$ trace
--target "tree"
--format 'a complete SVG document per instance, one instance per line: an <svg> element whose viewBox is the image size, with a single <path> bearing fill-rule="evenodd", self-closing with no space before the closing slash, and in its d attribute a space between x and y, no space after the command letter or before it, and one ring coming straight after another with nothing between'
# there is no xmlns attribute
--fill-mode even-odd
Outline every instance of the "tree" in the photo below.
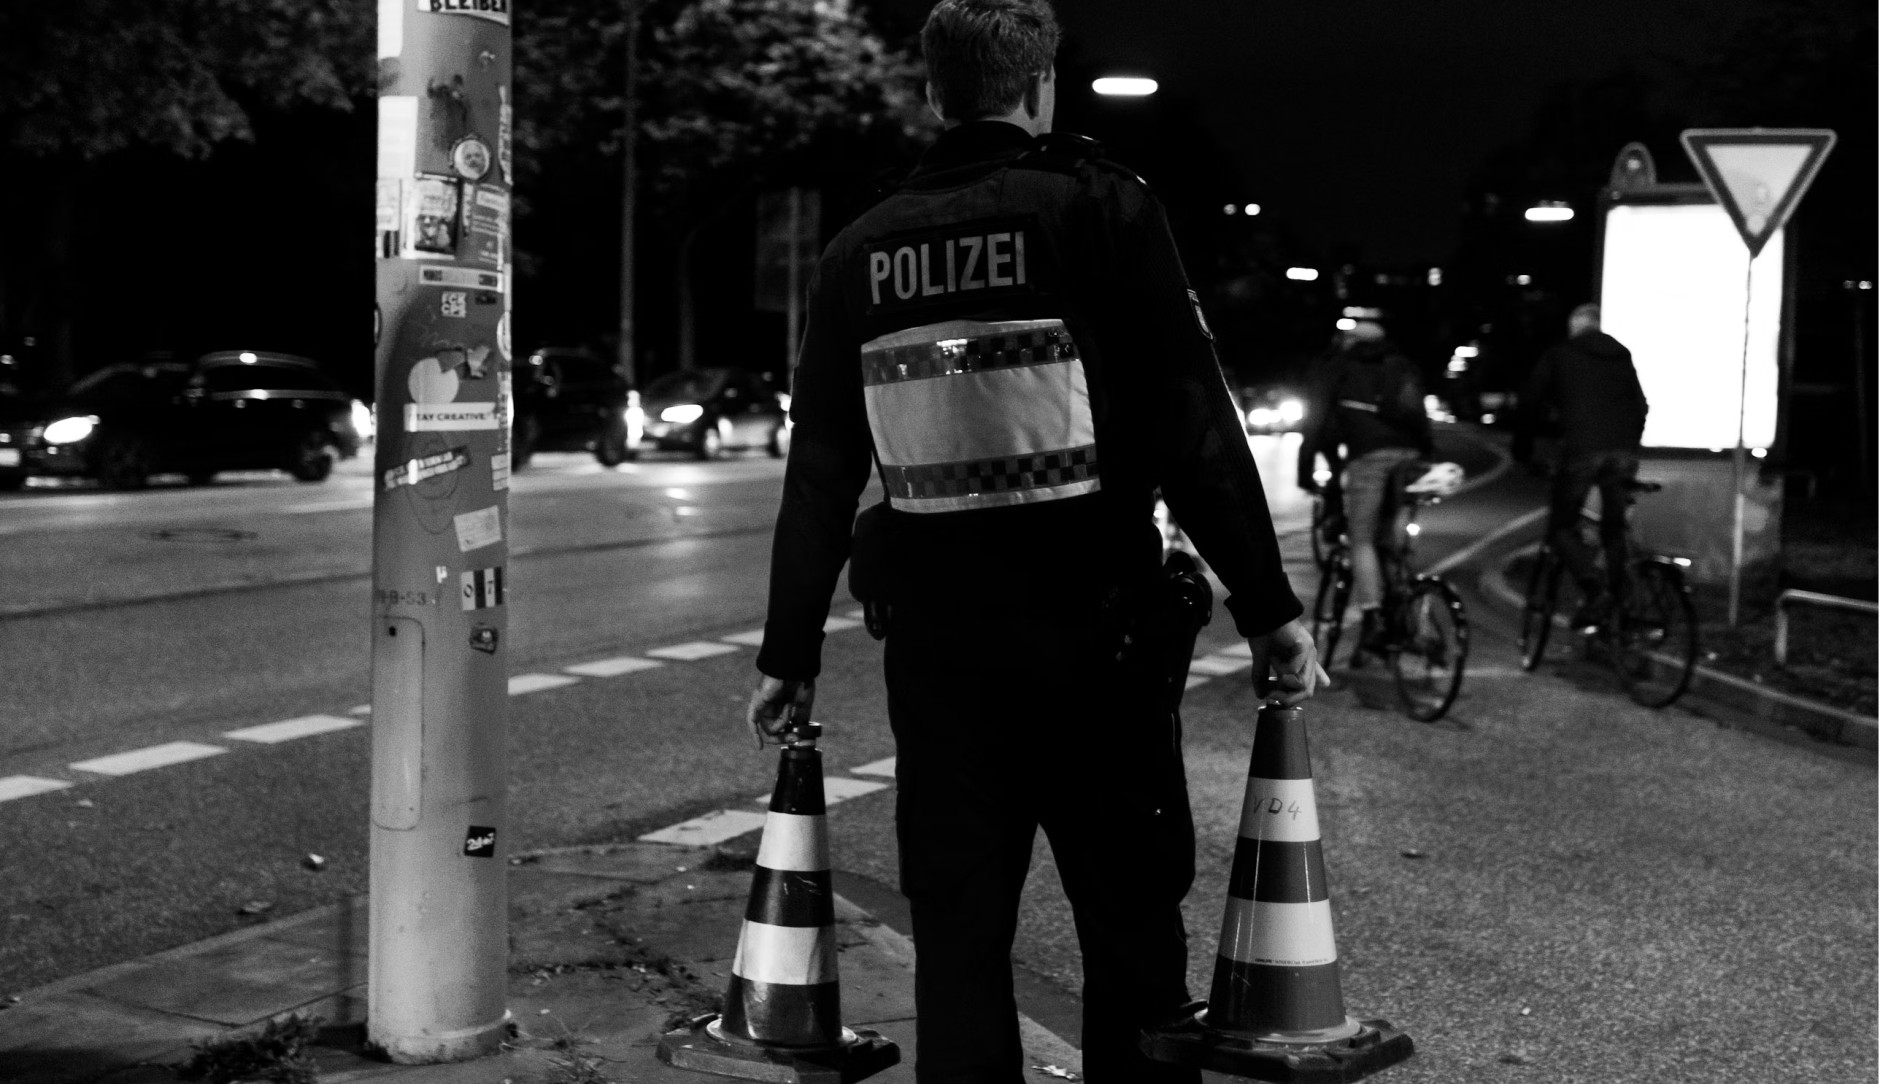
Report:
<svg viewBox="0 0 1880 1084"><path fill-rule="evenodd" d="M290 0L150 0L130 4L93 0L64 0L54 4L0 4L0 151L24 204L41 208L37 230L14 221L0 224L0 248L8 252L8 289L0 289L0 324L41 325L51 342L43 379L63 384L73 372L78 256L75 238L78 199L89 181L111 157L146 150L201 160L224 141L253 139L255 110L350 109L371 90L373 9L368 0L316 5Z"/></svg>
<svg viewBox="0 0 1880 1084"><path fill-rule="evenodd" d="M886 45L846 0L667 0L643 8L642 68L634 80L639 99L639 155L647 192L645 212L678 252L689 250L707 225L745 204L763 187L790 184L854 187L889 161L906 159L927 123L917 60ZM526 196L518 205L518 271L541 275L537 290L560 304L574 296L587 316L607 302L593 280L613 235L595 228L595 207L618 208L624 13L571 0L548 0L533 13L519 12L517 50L519 184ZM689 276L680 274L677 289L690 290ZM581 320L571 305L564 319Z"/></svg>

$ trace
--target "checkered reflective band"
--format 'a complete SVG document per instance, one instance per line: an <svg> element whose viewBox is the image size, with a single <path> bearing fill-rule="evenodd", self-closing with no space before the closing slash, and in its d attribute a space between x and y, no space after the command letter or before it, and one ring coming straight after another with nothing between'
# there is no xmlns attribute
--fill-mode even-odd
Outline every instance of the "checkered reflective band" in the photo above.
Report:
<svg viewBox="0 0 1880 1084"><path fill-rule="evenodd" d="M956 337L897 343L897 339L910 333L880 338L864 347L864 383L873 386L904 380L923 379L1012 366L1044 364L1078 358L1077 347L1062 323L1046 320L1024 330L973 337ZM938 327L958 330L963 321ZM980 328L1015 325L977 324Z"/></svg>
<svg viewBox="0 0 1880 1084"><path fill-rule="evenodd" d="M1017 494L1022 500L1002 503L1022 503L1024 499L1045 500L1056 488L1087 481L1094 483L1097 473L1096 448L1086 447L1038 455L912 467L883 467L890 497L905 500L924 500L980 495ZM1025 493L1037 494L1026 498Z"/></svg>
<svg viewBox="0 0 1880 1084"><path fill-rule="evenodd" d="M1093 493L1100 488L1094 430L1086 374L1077 345L1060 320L990 322L958 320L908 329L872 340L862 347L865 403L892 505L903 512L942 512L1043 502Z"/></svg>

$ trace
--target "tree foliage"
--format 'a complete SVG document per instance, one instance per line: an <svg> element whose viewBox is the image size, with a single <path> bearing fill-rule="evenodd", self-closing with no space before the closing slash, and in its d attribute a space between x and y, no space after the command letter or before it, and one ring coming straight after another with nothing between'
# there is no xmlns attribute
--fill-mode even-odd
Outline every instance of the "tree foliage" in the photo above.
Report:
<svg viewBox="0 0 1880 1084"><path fill-rule="evenodd" d="M830 154L904 146L925 127L917 61L883 43L845 0L695 0L646 4L637 76L639 148L647 181L657 202L682 214L697 210L699 192L717 187L732 175L744 182L816 172ZM590 159L617 157L623 105L624 14L617 6L596 7L576 0L548 0L534 17L522 17L517 40L518 142L537 158L536 169L565 156Z"/></svg>
<svg viewBox="0 0 1880 1084"><path fill-rule="evenodd" d="M39 157L73 155L90 160L124 149L150 147L189 157L203 157L225 139L253 139L252 110L310 106L344 110L370 91L373 66L374 7L369 0L61 0L57 3L0 3L0 143Z"/></svg>

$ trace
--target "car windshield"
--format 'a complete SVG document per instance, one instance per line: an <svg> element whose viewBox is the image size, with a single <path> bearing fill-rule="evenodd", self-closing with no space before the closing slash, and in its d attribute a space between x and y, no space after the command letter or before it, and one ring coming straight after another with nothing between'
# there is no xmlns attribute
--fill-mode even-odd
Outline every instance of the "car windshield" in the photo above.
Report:
<svg viewBox="0 0 1880 1084"><path fill-rule="evenodd" d="M645 397L650 400L678 400L698 402L710 398L723 381L724 374L720 372L695 370L671 373L656 379L647 386Z"/></svg>

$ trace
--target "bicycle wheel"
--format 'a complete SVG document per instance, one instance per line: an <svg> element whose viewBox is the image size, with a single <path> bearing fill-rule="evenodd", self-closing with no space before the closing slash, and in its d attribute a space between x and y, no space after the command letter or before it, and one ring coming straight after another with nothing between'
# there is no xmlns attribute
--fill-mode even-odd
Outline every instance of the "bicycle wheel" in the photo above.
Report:
<svg viewBox="0 0 1880 1084"><path fill-rule="evenodd" d="M1614 649L1611 658L1629 695L1636 703L1651 708L1661 708L1675 701L1688 687L1697 658L1697 624L1694 608L1680 574L1675 568L1652 561L1639 561L1630 568L1631 581L1611 619Z"/></svg>
<svg viewBox="0 0 1880 1084"><path fill-rule="evenodd" d="M1311 551L1315 565L1323 572L1328 571L1330 561L1339 544L1338 539L1344 529L1340 504L1325 493L1321 493L1314 498L1310 531Z"/></svg>
<svg viewBox="0 0 1880 1084"><path fill-rule="evenodd" d="M1469 629L1465 606L1454 588L1439 578L1423 577L1414 582L1398 607L1396 626L1392 631L1398 647L1388 656L1400 698L1409 717L1426 722L1438 719L1451 707L1459 691L1466 665L1469 643Z"/></svg>
<svg viewBox="0 0 1880 1084"><path fill-rule="evenodd" d="M1328 561L1319 583L1312 614L1312 633L1321 665L1328 670L1332 668L1335 654L1342 632L1343 617L1348 604L1351 590L1351 569L1348 551L1342 546L1335 546L1328 556Z"/></svg>
<svg viewBox="0 0 1880 1084"><path fill-rule="evenodd" d="M1530 576L1523 607L1519 644L1521 666L1524 671L1533 671L1541 663L1552 630L1562 566L1549 549L1543 547L1537 554Z"/></svg>

